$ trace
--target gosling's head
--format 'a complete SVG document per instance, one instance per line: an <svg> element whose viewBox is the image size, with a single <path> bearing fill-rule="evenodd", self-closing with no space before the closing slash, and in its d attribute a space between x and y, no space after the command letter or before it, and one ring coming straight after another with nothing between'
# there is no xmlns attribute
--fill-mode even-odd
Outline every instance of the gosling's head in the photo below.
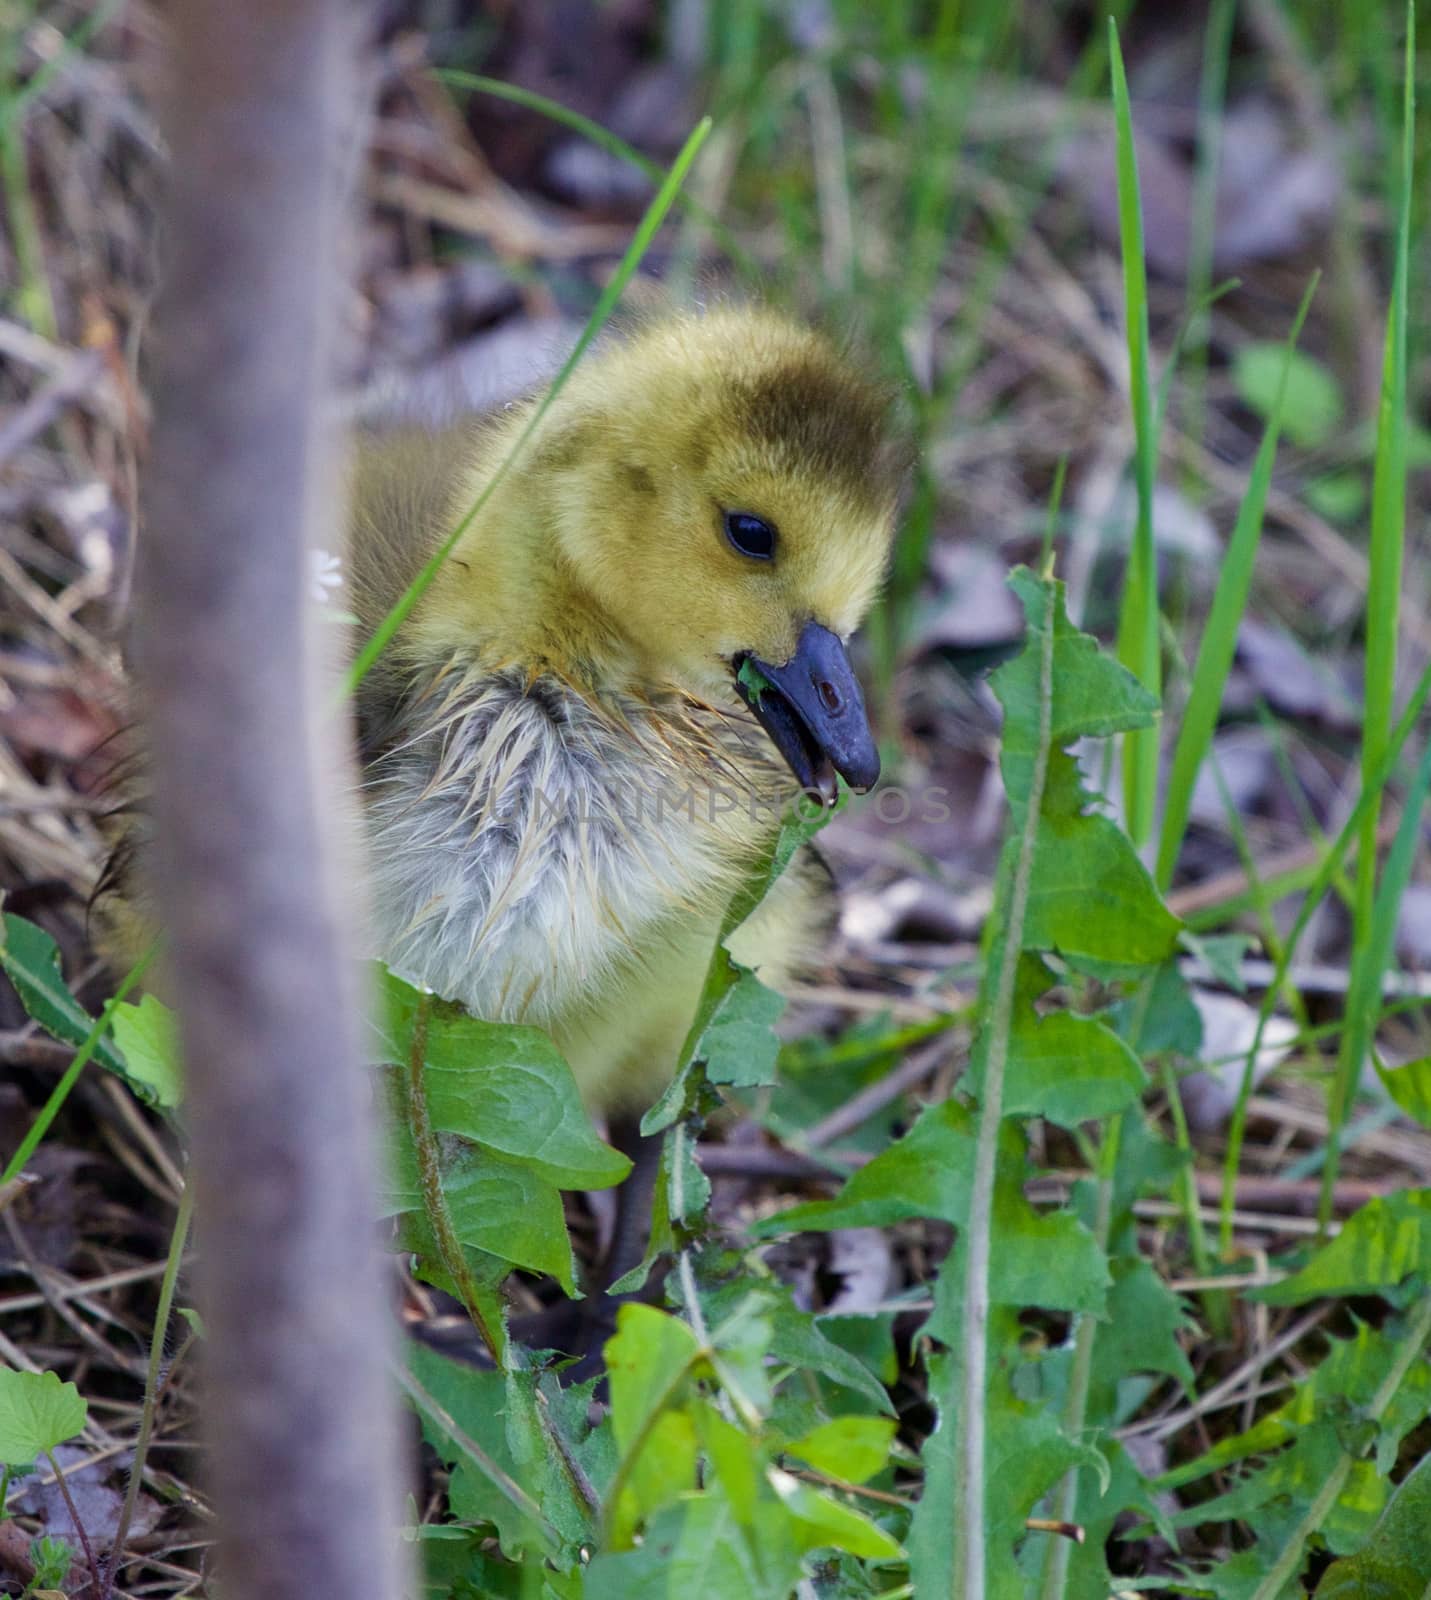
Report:
<svg viewBox="0 0 1431 1600"><path fill-rule="evenodd" d="M619 628L648 682L720 704L735 689L749 702L802 786L834 796L836 770L857 788L870 787L878 776L877 755L845 644L868 612L882 581L890 550L901 460L889 436L890 393L867 379L824 337L765 311L727 310L656 323L582 368L549 415L532 460L547 482L550 530L564 565L590 601Z"/></svg>

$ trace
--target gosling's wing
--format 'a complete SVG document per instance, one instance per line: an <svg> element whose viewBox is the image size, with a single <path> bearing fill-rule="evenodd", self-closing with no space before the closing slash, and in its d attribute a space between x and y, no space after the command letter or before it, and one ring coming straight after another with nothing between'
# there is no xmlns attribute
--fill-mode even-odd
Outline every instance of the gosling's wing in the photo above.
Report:
<svg viewBox="0 0 1431 1600"><path fill-rule="evenodd" d="M370 633L394 605L461 514L457 502L463 471L472 459L485 425L480 419L470 419L439 431L411 428L355 439L349 472L349 566L351 574L351 606L366 633Z"/></svg>

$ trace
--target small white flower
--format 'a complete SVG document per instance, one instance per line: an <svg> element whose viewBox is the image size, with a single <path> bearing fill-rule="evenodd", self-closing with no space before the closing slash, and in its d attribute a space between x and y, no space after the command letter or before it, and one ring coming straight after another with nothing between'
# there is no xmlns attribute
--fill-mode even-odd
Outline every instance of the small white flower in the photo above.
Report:
<svg viewBox="0 0 1431 1600"><path fill-rule="evenodd" d="M318 603L327 605L333 593L343 587L342 558L318 547L310 551L310 595Z"/></svg>

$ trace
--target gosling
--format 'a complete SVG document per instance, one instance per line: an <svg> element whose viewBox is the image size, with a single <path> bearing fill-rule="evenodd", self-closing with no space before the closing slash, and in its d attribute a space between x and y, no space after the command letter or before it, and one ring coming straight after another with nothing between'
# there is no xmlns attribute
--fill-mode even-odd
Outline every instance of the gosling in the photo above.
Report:
<svg viewBox="0 0 1431 1600"><path fill-rule="evenodd" d="M544 1028L570 1064L589 1111L609 1119L613 1141L636 1156L641 1179L625 1185L608 1266L613 1277L640 1258L641 1190L653 1173L633 1120L670 1080L729 901L767 851L783 813L803 792L830 804L840 777L860 791L876 783L880 763L846 645L876 597L889 556L902 460L888 433L890 397L820 335L764 310L724 310L650 323L577 369L359 690L357 709L374 953L401 975L487 1019ZM363 446L353 464L349 550L358 633L367 637L492 479L539 402L534 399L494 419L438 436L395 436ZM834 909L830 881L817 855L802 851L727 947L772 987L783 988L818 956ZM101 920L111 950L132 954L148 942L126 869L133 839L118 851Z"/></svg>
<svg viewBox="0 0 1431 1600"><path fill-rule="evenodd" d="M890 550L901 460L888 431L889 397L820 335L766 311L721 310L653 323L579 367L360 691L358 713L376 950L397 971L484 1018L543 1027L569 1061L589 1109L617 1120L646 1107L671 1077L728 900L768 847L782 811L802 792L832 803L838 775L859 791L875 784L880 764L846 643L876 598ZM454 437L388 440L356 464L350 544L356 612L370 631L494 475L536 401ZM809 964L825 938L834 901L821 862L804 852L727 947L777 989Z"/></svg>

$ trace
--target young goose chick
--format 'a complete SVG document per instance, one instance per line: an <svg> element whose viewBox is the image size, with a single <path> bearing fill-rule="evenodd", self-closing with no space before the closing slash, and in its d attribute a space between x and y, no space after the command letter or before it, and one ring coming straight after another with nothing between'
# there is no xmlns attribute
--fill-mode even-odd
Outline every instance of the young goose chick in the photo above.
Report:
<svg viewBox="0 0 1431 1600"><path fill-rule="evenodd" d="M673 1070L726 904L801 788L833 801L837 773L858 790L877 780L879 762L845 644L875 598L890 549L898 468L886 434L888 399L819 335L765 311L727 310L654 323L577 369L362 689L359 710L376 949L398 971L487 1019L537 1024L553 1034L591 1109L618 1115L648 1104ZM356 463L351 547L356 609L373 626L494 474L530 415L532 402L470 432L427 442L388 441ZM777 987L808 958L826 929L829 887L813 855L794 865L729 946Z"/></svg>

